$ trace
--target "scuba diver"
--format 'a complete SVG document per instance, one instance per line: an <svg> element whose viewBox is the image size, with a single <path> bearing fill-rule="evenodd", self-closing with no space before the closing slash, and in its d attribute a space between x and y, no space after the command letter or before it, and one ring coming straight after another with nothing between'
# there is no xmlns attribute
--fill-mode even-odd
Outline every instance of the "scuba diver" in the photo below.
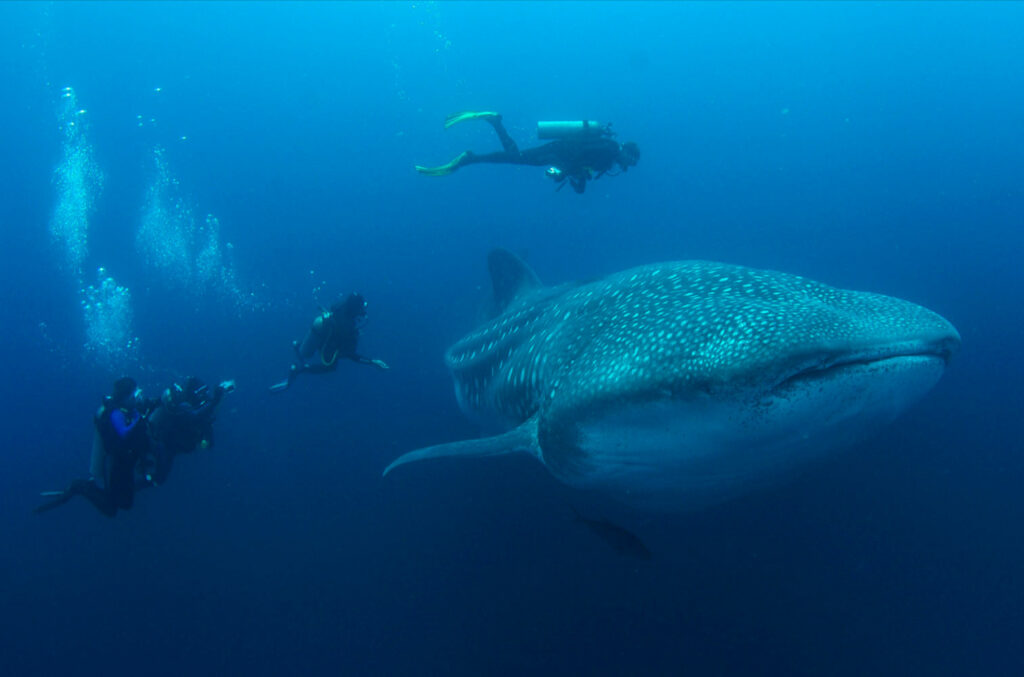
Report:
<svg viewBox="0 0 1024 677"><path fill-rule="evenodd" d="M42 493L53 499L37 507L34 512L41 513L62 505L78 494L84 496L105 516L114 517L119 509L126 510L132 508L135 491L135 467L149 451L149 438L147 434L147 415L156 403L142 398L135 379L124 377L115 382L112 394L105 397L94 417L95 434L90 467L90 478L76 480L64 491Z"/></svg>
<svg viewBox="0 0 1024 677"><path fill-rule="evenodd" d="M378 359L371 359L358 355L356 350L361 327L367 316L367 303L363 296L357 293L352 293L331 305L330 310L323 310L314 320L310 329L302 343L294 341L292 345L298 359L292 366L286 379L270 387L271 392L282 392L292 384L299 373L325 373L336 369L339 358L348 359L361 364L372 365L382 370L390 369L386 363ZM318 353L320 358L310 363L306 361Z"/></svg>
<svg viewBox="0 0 1024 677"><path fill-rule="evenodd" d="M144 486L158 486L165 482L172 468L174 457L178 454L191 452L198 448L206 449L213 445L213 425L216 409L224 395L234 391L236 386L233 380L223 381L211 390L203 381L191 375L180 383L175 383L164 391L157 406L149 416L148 430L151 442L151 453L140 460L139 469Z"/></svg>
<svg viewBox="0 0 1024 677"><path fill-rule="evenodd" d="M543 140L552 139L549 143L521 151L502 125L502 116L495 112L478 112L468 111L449 116L445 122L445 129L466 120L483 119L493 127L503 147L503 151L483 154L465 151L447 164L436 167L415 166L416 171L427 176L445 176L466 165L482 163L547 166L546 174L557 184L556 192L568 182L577 194L583 194L588 180L596 180L618 165L622 173L638 163L640 152L635 142L617 143L608 123L604 125L594 121L538 122L538 137Z"/></svg>

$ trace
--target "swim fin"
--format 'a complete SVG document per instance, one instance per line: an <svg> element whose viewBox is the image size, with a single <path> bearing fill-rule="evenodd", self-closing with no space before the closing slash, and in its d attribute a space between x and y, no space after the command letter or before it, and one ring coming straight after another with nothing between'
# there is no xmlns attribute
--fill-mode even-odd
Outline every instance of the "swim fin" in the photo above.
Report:
<svg viewBox="0 0 1024 677"><path fill-rule="evenodd" d="M416 165L415 168L417 172L427 176L445 176L450 174L456 170L468 155L468 151L462 153L447 164L436 167L427 167Z"/></svg>
<svg viewBox="0 0 1024 677"><path fill-rule="evenodd" d="M52 499L42 504L33 509L33 513L37 514L51 510L66 503L76 495L84 492L90 483L90 480L75 480L65 491L48 491L40 492L40 496Z"/></svg>
<svg viewBox="0 0 1024 677"><path fill-rule="evenodd" d="M476 119L483 119L500 118L500 114L496 112L484 111L464 111L447 116L444 126L447 129L454 125L464 121Z"/></svg>

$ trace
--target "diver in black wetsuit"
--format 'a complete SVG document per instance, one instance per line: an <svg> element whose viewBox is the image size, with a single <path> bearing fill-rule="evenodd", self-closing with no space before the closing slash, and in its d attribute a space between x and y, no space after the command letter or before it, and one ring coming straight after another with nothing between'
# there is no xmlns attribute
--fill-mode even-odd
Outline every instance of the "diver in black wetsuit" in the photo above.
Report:
<svg viewBox="0 0 1024 677"><path fill-rule="evenodd" d="M557 183L559 191L568 182L576 193L581 194L585 191L587 181L599 178L618 165L623 173L637 164L640 154L637 144L633 142L618 144L609 126L587 121L573 122L539 123L538 131L542 138L555 138L552 142L521 151L502 125L501 115L493 112L474 112L470 111L449 116L444 124L446 128L463 121L473 119L484 119L495 129L504 151L482 154L466 151L447 164L436 167L415 166L417 171L428 176L445 176L466 165L482 163L548 166L547 175Z"/></svg>
<svg viewBox="0 0 1024 677"><path fill-rule="evenodd" d="M76 480L63 492L43 492L54 498L34 509L38 514L64 504L77 495L85 496L104 516L113 517L117 511L130 509L133 504L135 489L135 469L140 459L149 452L146 415L155 403L142 399L134 378L124 377L115 382L112 394L106 397L93 419L96 430L90 467L90 478Z"/></svg>
<svg viewBox="0 0 1024 677"><path fill-rule="evenodd" d="M198 448L206 449L213 445L213 425L216 409L225 394L234 391L236 386L233 380L224 381L211 389L199 379L193 376L166 389L161 397L159 404L150 415L148 429L151 441L151 453L139 464L144 486L158 486L165 482L170 472L176 455L191 452Z"/></svg>
<svg viewBox="0 0 1024 677"><path fill-rule="evenodd" d="M372 365L382 370L390 368L382 360L363 357L356 352L361 327L367 316L367 302L359 293L353 293L333 304L329 311L324 311L315 318L310 329L302 343L295 341L293 345L298 361L292 365L288 378L272 386L270 391L279 392L288 388L300 372L323 373L336 370L339 358L347 359L362 364ZM307 362L318 353L319 359Z"/></svg>

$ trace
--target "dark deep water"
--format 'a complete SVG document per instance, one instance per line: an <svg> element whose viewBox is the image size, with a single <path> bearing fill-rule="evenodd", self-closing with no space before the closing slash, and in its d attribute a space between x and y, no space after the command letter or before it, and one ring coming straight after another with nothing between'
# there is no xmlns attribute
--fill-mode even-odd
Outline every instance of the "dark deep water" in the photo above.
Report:
<svg viewBox="0 0 1024 677"><path fill-rule="evenodd" d="M1013 3L468 4L419 2L358 4L34 3L0 5L0 159L4 350L0 670L4 675L371 674L1024 675L1024 464L1021 424L1024 273L1024 5ZM575 521L570 504L594 516L621 514L603 499L564 488L527 456L417 465L381 480L382 467L404 450L478 434L458 411L441 355L472 324L485 289L485 253L496 245L518 252L549 282L582 279L664 259L704 258L775 269L913 300L949 317L963 335L963 349L933 393L879 437L784 484L696 514L620 517L655 553L650 562L620 557ZM41 517L30 514L40 490L60 488L87 469L93 411L115 376L132 372L151 395L184 374L239 381L217 420L217 447L179 460L169 484L140 494L134 509L108 521L81 500ZM445 114L474 107L502 111L512 136L529 146L537 119L608 119L644 153L636 169L592 184L584 196L555 191L540 169L479 166L439 180L416 175L413 164L442 164L464 148L498 148L483 122L442 129ZM363 348L393 366L387 374L350 364L327 377L301 379L283 397L268 394L320 302L355 288L371 301ZM88 296L100 266L131 294ZM219 221L219 233L199 227L209 213Z"/></svg>

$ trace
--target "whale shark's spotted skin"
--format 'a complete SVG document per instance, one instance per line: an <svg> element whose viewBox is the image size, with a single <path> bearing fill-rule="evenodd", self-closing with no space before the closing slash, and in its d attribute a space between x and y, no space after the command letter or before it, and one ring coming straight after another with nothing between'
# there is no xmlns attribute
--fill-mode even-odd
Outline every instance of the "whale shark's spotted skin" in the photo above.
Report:
<svg viewBox="0 0 1024 677"><path fill-rule="evenodd" d="M832 385L841 375L852 388L870 365L879 379L915 359L927 361L917 366L935 378L960 342L955 330L943 317L909 302L878 294L841 290L794 275L702 261L685 261L641 266L588 283L544 289L525 283L500 314L452 346L446 356L460 406L473 418L507 428L536 423L536 443L506 440L537 455L560 479L576 484L599 486L609 473L621 479L625 471L601 472L610 455L601 440L616 438L613 464L679 471L675 458L693 457L692 445L714 445L705 424L672 427L698 409L708 416L725 416L720 442L726 448L748 429L751 446L759 445L758 430L773 426L771 406L781 397L788 406L797 401L804 407L822 378ZM607 420L657 441L657 454L639 439L635 458L629 459L630 435L605 432ZM428 456L499 453L493 448L444 445L430 449ZM499 250L496 266L515 267L519 260ZM663 410L656 424L646 422L652 410ZM854 408L859 391L842 394ZM921 391L921 383L910 377L911 386ZM881 395L872 391L868 405ZM527 268L523 279L534 279Z"/></svg>

